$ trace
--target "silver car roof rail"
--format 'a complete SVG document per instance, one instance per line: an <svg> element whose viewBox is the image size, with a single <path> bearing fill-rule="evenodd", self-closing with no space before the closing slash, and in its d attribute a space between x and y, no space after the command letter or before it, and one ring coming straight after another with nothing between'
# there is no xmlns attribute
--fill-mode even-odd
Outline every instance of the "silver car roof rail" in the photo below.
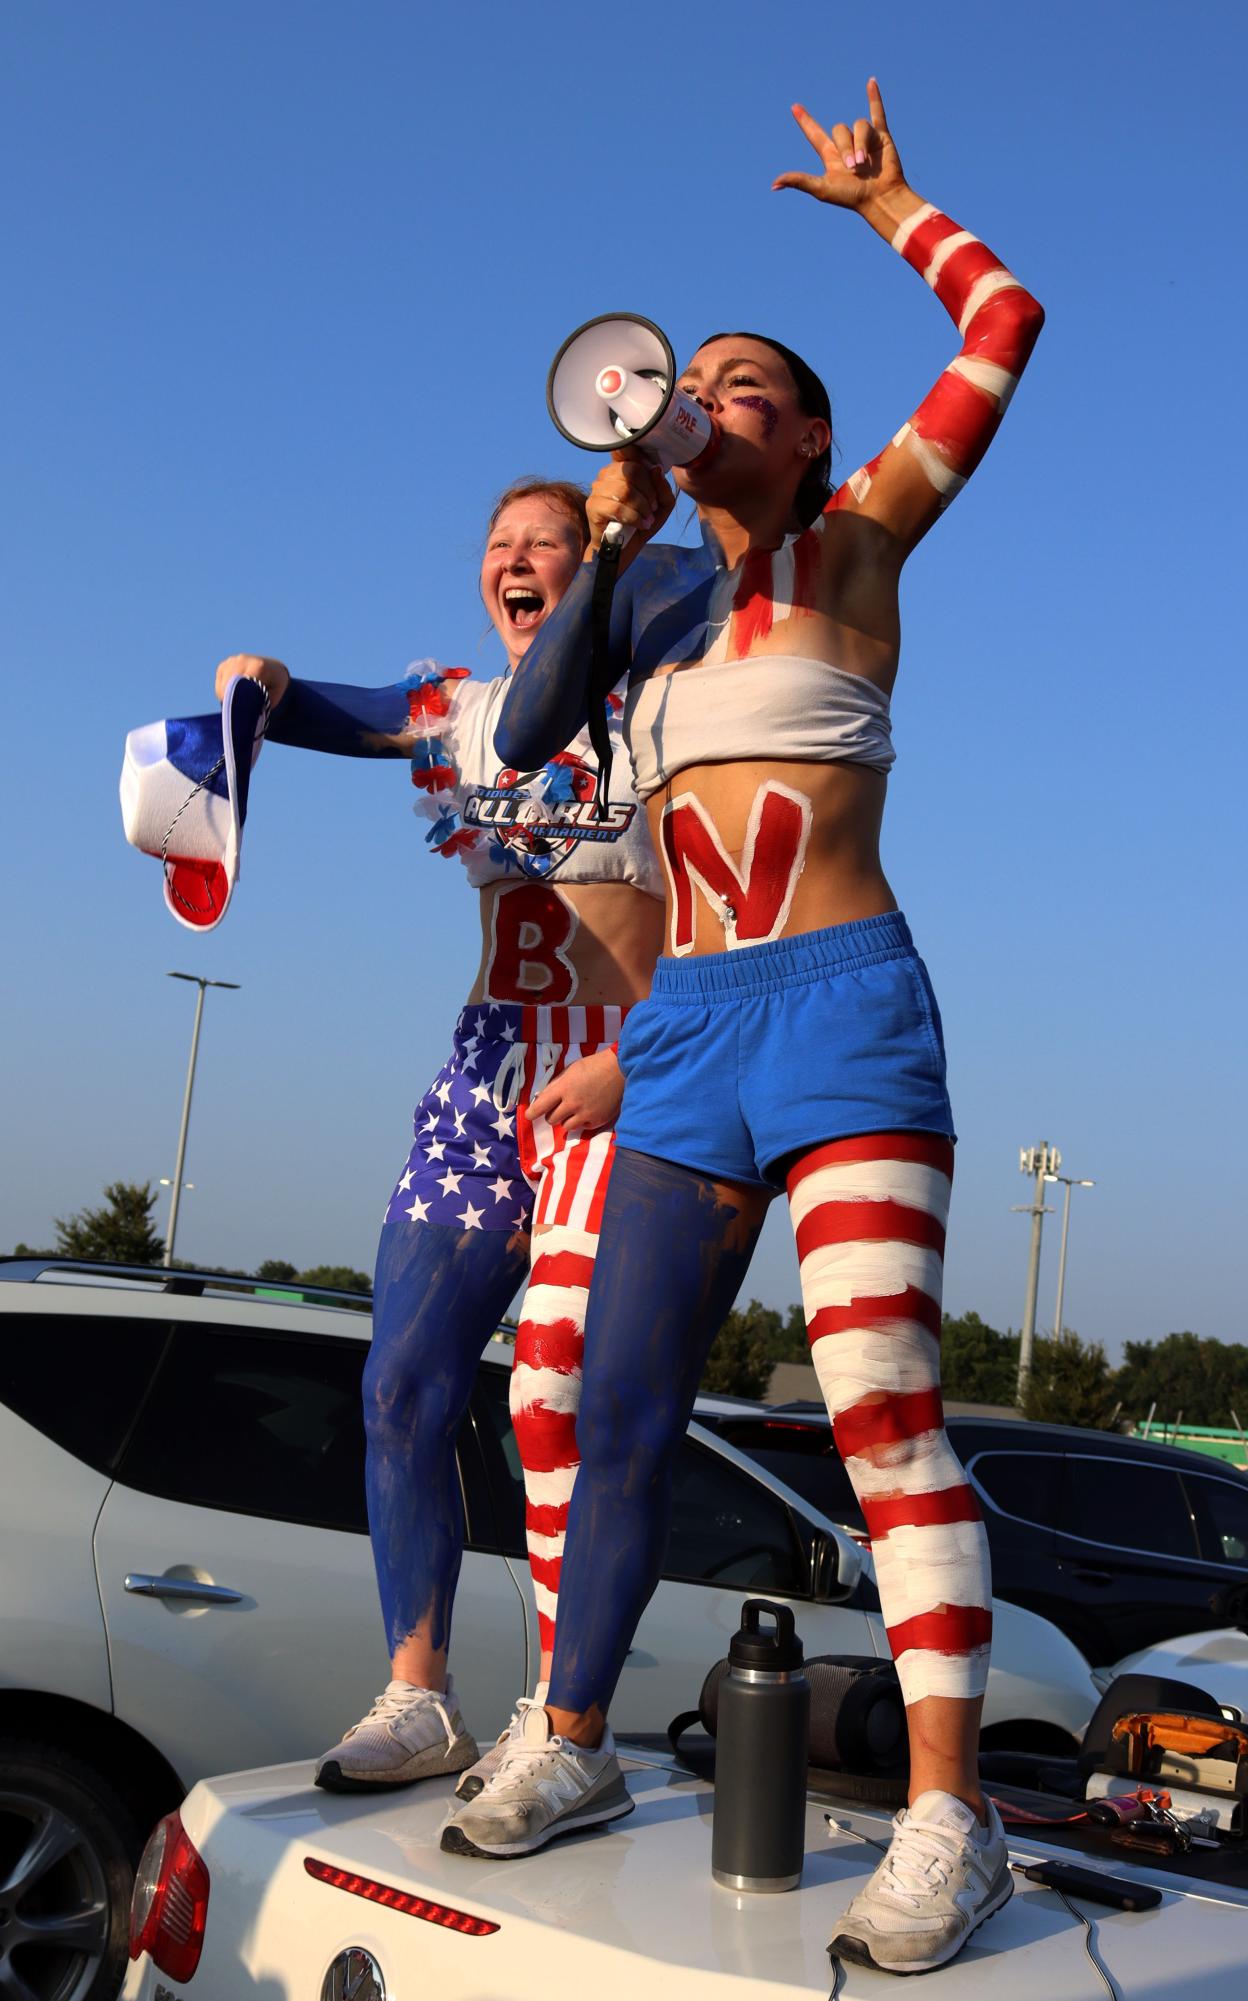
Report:
<svg viewBox="0 0 1248 2001"><path fill-rule="evenodd" d="M202 1297L206 1290L240 1293L245 1296L290 1297L294 1302L326 1304L365 1311L371 1309L371 1295L343 1288L303 1284L293 1280L281 1280L172 1268L46 1256L20 1256L0 1254L0 1282L31 1282L76 1274L149 1285L163 1292L185 1296Z"/></svg>

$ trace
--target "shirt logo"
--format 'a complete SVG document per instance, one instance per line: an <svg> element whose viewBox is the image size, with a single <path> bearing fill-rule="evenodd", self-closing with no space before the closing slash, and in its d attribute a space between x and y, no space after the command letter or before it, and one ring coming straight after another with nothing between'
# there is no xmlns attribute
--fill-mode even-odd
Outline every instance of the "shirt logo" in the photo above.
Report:
<svg viewBox="0 0 1248 2001"><path fill-rule="evenodd" d="M534 774L503 769L493 786L473 786L464 806L464 823L491 836L498 858L530 878L546 880L558 873L583 842L614 844L629 828L637 810L633 804L611 804L605 821L597 818L594 805L596 775L592 766L575 752L563 751Z"/></svg>

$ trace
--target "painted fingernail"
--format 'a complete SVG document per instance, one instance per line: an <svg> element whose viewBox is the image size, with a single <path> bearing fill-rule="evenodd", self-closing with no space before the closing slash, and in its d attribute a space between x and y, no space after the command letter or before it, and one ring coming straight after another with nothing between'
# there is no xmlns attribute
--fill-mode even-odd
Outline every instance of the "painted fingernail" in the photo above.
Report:
<svg viewBox="0 0 1248 2001"><path fill-rule="evenodd" d="M867 155L864 150L858 149L855 153L855 160L856 164L864 166L868 163Z"/></svg>
<svg viewBox="0 0 1248 2001"><path fill-rule="evenodd" d="M855 165L855 158L853 152L846 152L843 156L846 167L852 172Z"/></svg>

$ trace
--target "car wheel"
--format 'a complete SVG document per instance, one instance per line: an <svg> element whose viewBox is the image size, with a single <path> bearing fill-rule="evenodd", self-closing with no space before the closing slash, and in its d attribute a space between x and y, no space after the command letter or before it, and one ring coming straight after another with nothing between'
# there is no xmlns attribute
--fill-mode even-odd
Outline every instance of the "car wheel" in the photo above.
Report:
<svg viewBox="0 0 1248 2001"><path fill-rule="evenodd" d="M112 2001L120 1986L127 1960L129 1902L141 1838L131 1813L106 1780L85 1763L51 1745L10 1738L0 1740L0 1994L18 2001Z"/></svg>

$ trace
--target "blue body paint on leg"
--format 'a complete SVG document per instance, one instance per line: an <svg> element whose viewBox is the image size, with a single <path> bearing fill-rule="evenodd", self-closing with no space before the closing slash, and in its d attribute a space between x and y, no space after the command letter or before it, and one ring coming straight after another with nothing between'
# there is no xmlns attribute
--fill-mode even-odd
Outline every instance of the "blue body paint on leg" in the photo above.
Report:
<svg viewBox="0 0 1248 2001"><path fill-rule="evenodd" d="M669 1530L674 1459L687 1426L709 1348L745 1277L761 1225L718 1197L709 1179L673 1164L620 1148L612 1170L586 1322L583 1387L577 1435L582 1464L571 1501L550 1694L551 1706L581 1712L609 1704L635 1629L659 1578Z"/></svg>
<svg viewBox="0 0 1248 2001"><path fill-rule="evenodd" d="M446 1646L463 1545L462 1507L455 1455L457 1434L472 1389L481 1352L526 1273L529 1241L522 1233L464 1231L402 1220L383 1226L376 1265L372 1343L363 1379L368 1517L390 1654L425 1621L432 1646Z"/></svg>

